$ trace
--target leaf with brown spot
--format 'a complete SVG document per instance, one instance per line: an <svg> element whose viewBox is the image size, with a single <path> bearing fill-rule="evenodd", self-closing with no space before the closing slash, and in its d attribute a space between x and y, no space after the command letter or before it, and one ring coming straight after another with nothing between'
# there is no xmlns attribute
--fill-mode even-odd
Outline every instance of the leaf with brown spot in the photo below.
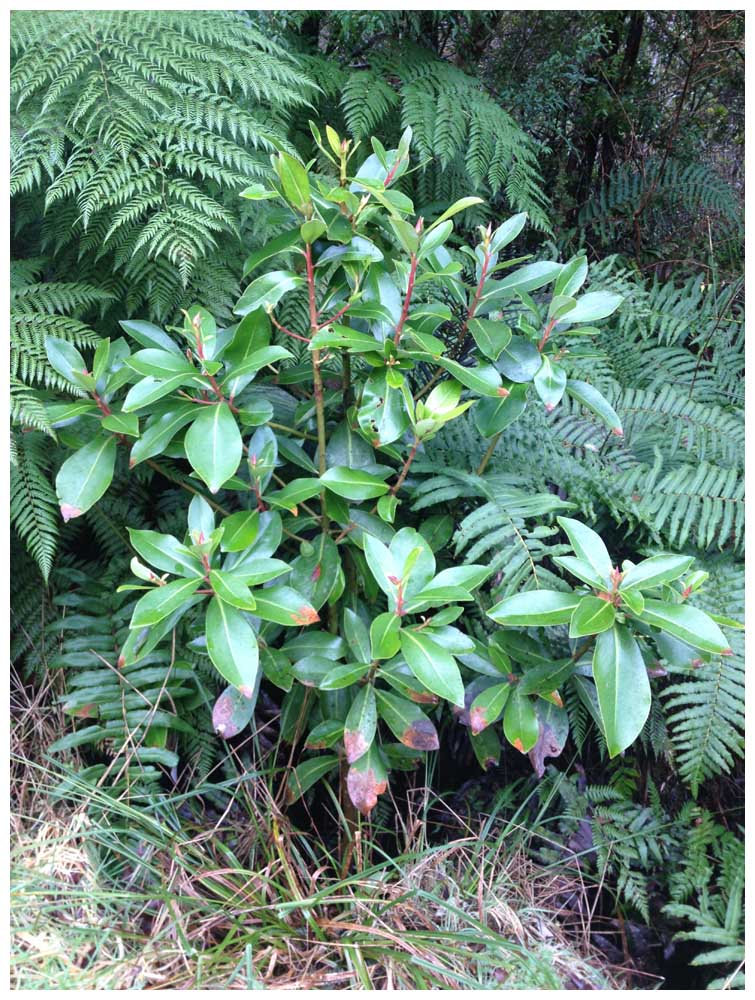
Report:
<svg viewBox="0 0 755 1000"><path fill-rule="evenodd" d="M499 719L502 714L512 688L513 687L508 682L488 687L477 695L472 703L469 713L470 725L473 735L478 735L488 726Z"/></svg>
<svg viewBox="0 0 755 1000"><path fill-rule="evenodd" d="M369 749L373 742L377 726L377 712L375 694L372 684L366 684L356 695L346 718L344 728L344 745L348 762L353 763L364 755Z"/></svg>
<svg viewBox="0 0 755 1000"><path fill-rule="evenodd" d="M377 746L373 745L369 751L350 767L347 776L347 790L352 803L362 815L367 816L377 803L377 798L387 790L387 774Z"/></svg>
<svg viewBox="0 0 755 1000"><path fill-rule="evenodd" d="M285 585L278 585L267 588L255 590L254 595L256 603L255 615L261 619L290 627L292 625L305 626L320 620L317 612L297 590Z"/></svg>
<svg viewBox="0 0 755 1000"><path fill-rule="evenodd" d="M228 739L235 736L245 728L253 716L256 701L252 698L253 690L246 687L241 690L229 685L216 700L212 714L212 721L215 732L223 738Z"/></svg>
<svg viewBox="0 0 755 1000"><path fill-rule="evenodd" d="M554 758L561 755L569 733L568 716L564 708L540 701L536 703L535 708L538 719L539 729L538 741L529 753L529 759L539 779L543 776L545 768L544 762L546 758Z"/></svg>
<svg viewBox="0 0 755 1000"><path fill-rule="evenodd" d="M518 684L513 690L506 704L503 723L504 733L509 743L522 753L526 753L534 747L537 742L539 734L539 726L534 704L528 695L523 694Z"/></svg>
<svg viewBox="0 0 755 1000"><path fill-rule="evenodd" d="M407 747L422 751L438 750L439 742L437 732L433 723L415 703L385 690L375 690L378 713L398 740Z"/></svg>

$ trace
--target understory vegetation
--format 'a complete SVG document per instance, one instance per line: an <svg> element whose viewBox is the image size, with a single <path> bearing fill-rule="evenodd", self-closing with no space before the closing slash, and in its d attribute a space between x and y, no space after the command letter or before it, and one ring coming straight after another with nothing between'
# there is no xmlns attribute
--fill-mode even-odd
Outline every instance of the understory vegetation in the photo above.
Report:
<svg viewBox="0 0 755 1000"><path fill-rule="evenodd" d="M11 600L13 977L14 989L521 989L744 988L744 540L743 16L742 12L18 11L11 29Z"/></svg>

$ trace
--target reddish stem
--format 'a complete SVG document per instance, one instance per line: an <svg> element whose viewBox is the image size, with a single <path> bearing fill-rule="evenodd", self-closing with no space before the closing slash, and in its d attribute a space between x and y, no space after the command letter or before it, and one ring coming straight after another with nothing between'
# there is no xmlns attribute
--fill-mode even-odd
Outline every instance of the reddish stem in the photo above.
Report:
<svg viewBox="0 0 755 1000"><path fill-rule="evenodd" d="M406 294L394 337L394 344L398 346L401 338L403 327L407 318L413 292L416 275L417 263L417 254L412 254Z"/></svg>
<svg viewBox="0 0 755 1000"><path fill-rule="evenodd" d="M308 338L298 334L279 323L275 318L272 313L269 313L271 321L276 328L282 332L298 340L307 343L311 342Z"/></svg>
<svg viewBox="0 0 755 1000"><path fill-rule="evenodd" d="M317 328L318 330L328 326L337 321L340 317L344 315L351 306L351 303L347 303L344 307L327 320L322 322L318 323Z"/></svg>
<svg viewBox="0 0 755 1000"><path fill-rule="evenodd" d="M543 350L557 322L557 318L553 318L546 326L542 337L538 345L538 350L542 353Z"/></svg>

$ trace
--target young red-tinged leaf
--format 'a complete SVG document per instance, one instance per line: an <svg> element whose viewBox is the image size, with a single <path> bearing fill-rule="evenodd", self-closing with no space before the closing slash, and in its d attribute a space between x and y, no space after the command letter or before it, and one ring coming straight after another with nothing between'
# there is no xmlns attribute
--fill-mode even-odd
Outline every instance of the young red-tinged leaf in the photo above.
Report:
<svg viewBox="0 0 755 1000"><path fill-rule="evenodd" d="M236 575L232 573L212 569L210 573L210 584L215 594L226 603L243 610L254 611L256 607L255 599L242 577Z"/></svg>
<svg viewBox="0 0 755 1000"><path fill-rule="evenodd" d="M597 638L593 658L593 676L596 688L603 728L610 757L614 757L632 744L641 732L650 711L651 693L646 667L638 645L631 633L622 625L615 624L610 630L602 633Z"/></svg>
<svg viewBox="0 0 755 1000"><path fill-rule="evenodd" d="M212 406L197 407L202 411L194 421L185 436L185 448L187 457L192 467L206 484L212 493L216 493L224 483L236 473L242 457L242 441L238 426L229 407L225 402Z"/></svg>
<svg viewBox="0 0 755 1000"><path fill-rule="evenodd" d="M195 495L189 506L187 520L190 537L194 544L202 544L208 541L215 528L215 516L213 510L203 497Z"/></svg>
<svg viewBox="0 0 755 1000"><path fill-rule="evenodd" d="M570 618L569 637L574 638L597 634L607 630L613 625L615 618L615 608L611 603L595 596L590 595L583 597Z"/></svg>
<svg viewBox="0 0 755 1000"><path fill-rule="evenodd" d="M591 566L595 575L605 586L609 586L612 567L611 558L600 536L590 528L575 519L559 516L557 520L566 533L573 548L578 558Z"/></svg>
<svg viewBox="0 0 755 1000"><path fill-rule="evenodd" d="M109 487L113 477L116 453L116 439L110 435L98 436L68 457L59 470L55 482L56 492L59 500L62 517L66 522L79 516L87 511L102 497Z"/></svg>
<svg viewBox="0 0 755 1000"><path fill-rule="evenodd" d="M360 469L352 469L342 466L334 466L326 471L320 478L320 482L324 484L328 489L340 496L350 500L360 501L375 498L387 493L388 487L378 476Z"/></svg>
<svg viewBox="0 0 755 1000"><path fill-rule="evenodd" d="M133 547L150 566L174 575L203 577L204 573L200 560L190 549L180 543L174 536L162 534L154 531L128 528L129 537Z"/></svg>
<svg viewBox="0 0 755 1000"><path fill-rule="evenodd" d="M640 620L658 628L698 649L713 653L725 653L729 651L729 643L718 625L703 611L688 605L679 605L647 599Z"/></svg>
<svg viewBox="0 0 755 1000"><path fill-rule="evenodd" d="M407 747L422 751L438 750L439 745L437 732L432 722L419 707L416 703L397 696L387 691L376 689L375 693L377 702L378 713L398 740Z"/></svg>
<svg viewBox="0 0 755 1000"><path fill-rule="evenodd" d="M419 631L403 629L400 634L401 650L406 661L413 673L422 684L431 691L454 704L464 706L464 687L457 663L449 652Z"/></svg>
<svg viewBox="0 0 755 1000"><path fill-rule="evenodd" d="M522 753L527 753L536 745L539 734L539 725L533 701L515 687L505 707L503 726L505 735L510 744Z"/></svg>
<svg viewBox="0 0 755 1000"><path fill-rule="evenodd" d="M312 624L319 620L319 615L312 605L308 603L302 595L294 589L284 585L280 585L262 589L255 592L256 607L255 612L256 616L264 620L288 626L304 626ZM244 572L239 570L241 576Z"/></svg>
<svg viewBox="0 0 755 1000"><path fill-rule="evenodd" d="M253 630L240 611L214 596L208 606L206 618L206 634L208 654L215 667L228 683L234 686L245 696L252 697L255 688L259 666L259 655L257 638Z"/></svg>
<svg viewBox="0 0 755 1000"><path fill-rule="evenodd" d="M241 551L252 545L256 538L259 530L259 513L255 511L240 511L225 518L222 522L224 530L220 546L222 552L234 552Z"/></svg>
<svg viewBox="0 0 755 1000"><path fill-rule="evenodd" d="M675 580L682 576L694 562L694 558L681 555L661 554L646 559L629 569L622 579L621 586L622 592L634 588L643 590L650 589Z"/></svg>
<svg viewBox="0 0 755 1000"><path fill-rule="evenodd" d="M622 437L624 433L620 419L608 402L596 388L590 384L582 381L569 379L566 386L567 393L579 403L594 414L617 436Z"/></svg>
<svg viewBox="0 0 755 1000"><path fill-rule="evenodd" d="M353 804L363 816L367 816L377 803L377 798L387 790L387 773L377 746L373 743L369 750L353 764L350 766L347 777L347 788L349 796Z"/></svg>
<svg viewBox="0 0 755 1000"><path fill-rule="evenodd" d="M345 608L343 612L343 634L350 647L355 659L361 663L367 663L371 660L370 645L370 637L367 627L362 619L356 612L349 608Z"/></svg>
<svg viewBox="0 0 755 1000"><path fill-rule="evenodd" d="M472 703L469 714L470 718L470 725L473 735L477 735L499 718L502 714L513 687L508 683L503 683L487 688L477 695Z"/></svg>
<svg viewBox="0 0 755 1000"><path fill-rule="evenodd" d="M295 768L288 777L286 788L286 799L289 804L294 803L310 788L329 773L332 769L338 765L338 757L334 755L323 755L304 761Z"/></svg>
<svg viewBox="0 0 755 1000"><path fill-rule="evenodd" d="M195 578L190 580L180 579L151 590L138 601L134 609L130 624L131 629L140 628L156 624L178 609L200 586L201 580Z"/></svg>
<svg viewBox="0 0 755 1000"><path fill-rule="evenodd" d="M227 687L217 699L213 708L212 717L213 728L218 735L225 739L233 738L246 727L252 718L255 706L255 699L243 696L235 687Z"/></svg>
<svg viewBox="0 0 755 1000"><path fill-rule="evenodd" d="M505 598L488 611L488 616L500 624L510 626L544 626L568 623L581 598L579 594L544 590L531 590Z"/></svg>
<svg viewBox="0 0 755 1000"><path fill-rule="evenodd" d="M337 665L329 669L318 686L320 690L337 690L351 686L365 676L370 668L370 663L349 663Z"/></svg>
<svg viewBox="0 0 755 1000"><path fill-rule="evenodd" d="M353 763L365 754L373 743L377 726L377 710L374 689L372 684L366 684L359 691L353 701L345 721L344 730L344 745L347 759L349 763Z"/></svg>
<svg viewBox="0 0 755 1000"><path fill-rule="evenodd" d="M327 719L314 727L310 732L305 743L305 749L316 750L329 749L343 740L344 726L343 722L332 719Z"/></svg>

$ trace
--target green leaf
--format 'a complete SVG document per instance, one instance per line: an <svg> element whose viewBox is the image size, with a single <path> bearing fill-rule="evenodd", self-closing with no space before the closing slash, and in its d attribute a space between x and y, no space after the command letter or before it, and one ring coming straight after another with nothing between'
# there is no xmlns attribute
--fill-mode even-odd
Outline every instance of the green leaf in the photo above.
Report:
<svg viewBox="0 0 755 1000"><path fill-rule="evenodd" d="M377 727L377 712L374 689L371 684L366 684L360 690L354 699L345 721L344 728L344 744L347 760L351 764L364 755L369 749L373 742Z"/></svg>
<svg viewBox="0 0 755 1000"><path fill-rule="evenodd" d="M197 406L189 403L177 403L169 411L151 420L150 424L143 430L140 438L134 444L131 450L129 463L131 467L154 456L162 453L181 428L195 418L197 414Z"/></svg>
<svg viewBox="0 0 755 1000"><path fill-rule="evenodd" d="M541 366L535 375L534 380L535 389L545 406L546 412L551 412L560 401L565 390L567 379L566 372L561 366L552 363L547 355L543 355Z"/></svg>
<svg viewBox="0 0 755 1000"><path fill-rule="evenodd" d="M191 376L198 374L197 370L187 359L184 355L178 355L171 351L149 348L137 352L126 360L126 365L141 375L164 379L174 375L184 374Z"/></svg>
<svg viewBox="0 0 755 1000"><path fill-rule="evenodd" d="M258 309L262 309L267 312L275 307L285 294L305 284L304 279L289 271L273 271L265 274L256 279L246 288L234 310L234 314L244 316Z"/></svg>
<svg viewBox="0 0 755 1000"><path fill-rule="evenodd" d="M395 608L397 592L397 584L392 581L400 579L400 570L389 548L372 535L365 533L363 538L364 552L368 566L379 587L392 601Z"/></svg>
<svg viewBox="0 0 755 1000"><path fill-rule="evenodd" d="M222 599L225 603L243 610L254 611L257 603L242 576L213 569L210 573L210 585L217 596Z"/></svg>
<svg viewBox="0 0 755 1000"><path fill-rule="evenodd" d="M332 347L363 353L377 350L379 345L375 338L370 335L339 324L334 324L330 327L319 331L311 340L309 346L310 350Z"/></svg>
<svg viewBox="0 0 755 1000"><path fill-rule="evenodd" d="M212 715L213 730L224 739L229 739L237 735L246 727L253 717L256 699L243 696L235 687L228 687L223 691L214 704Z"/></svg>
<svg viewBox="0 0 755 1000"><path fill-rule="evenodd" d="M180 579L156 588L143 596L137 603L133 612L129 628L135 629L156 624L178 609L199 587L202 581L197 579Z"/></svg>
<svg viewBox="0 0 755 1000"><path fill-rule="evenodd" d="M312 478L299 478L290 482L280 490L270 494L265 494L265 499L270 505L282 508L296 513L298 505L315 496L321 492L320 480Z"/></svg>
<svg viewBox="0 0 755 1000"><path fill-rule="evenodd" d="M643 590L653 588L665 583L669 583L681 577L690 567L695 560L691 557L668 554L661 554L646 559L633 567L625 574L621 582L621 591L637 588Z"/></svg>
<svg viewBox="0 0 755 1000"><path fill-rule="evenodd" d="M496 361L496 369L513 382L520 383L527 383L532 381L542 364L542 357L535 344L521 336L513 336Z"/></svg>
<svg viewBox="0 0 755 1000"><path fill-rule="evenodd" d="M235 397L252 381L257 373L263 368L281 360L292 357L291 352L282 347L274 345L263 347L251 353L243 360L233 365L229 373L222 383L222 388L229 397Z"/></svg>
<svg viewBox="0 0 755 1000"><path fill-rule="evenodd" d="M564 264L554 286L553 292L554 296L566 296L573 297L583 285L588 273L587 256L576 257Z"/></svg>
<svg viewBox="0 0 755 1000"><path fill-rule="evenodd" d="M439 749L438 735L434 725L416 703L383 690L376 689L375 693L378 712L396 738L404 745L419 751L430 751Z"/></svg>
<svg viewBox="0 0 755 1000"><path fill-rule="evenodd" d="M434 230L448 219L472 206L483 202L482 198L474 196L468 196L457 200L447 209L430 225L426 231L426 235Z"/></svg>
<svg viewBox="0 0 755 1000"><path fill-rule="evenodd" d="M395 516L399 501L395 495L384 495L378 500L377 511L380 518L384 521L389 524L394 522Z"/></svg>
<svg viewBox="0 0 755 1000"><path fill-rule="evenodd" d="M456 705L464 707L464 688L460 672L455 659L442 647L420 632L402 629L400 634L401 650L407 663L417 679L429 690Z"/></svg>
<svg viewBox="0 0 755 1000"><path fill-rule="evenodd" d="M359 615L350 608L344 608L343 615L343 634L355 657L361 663L366 663L370 661L370 637L367 627Z"/></svg>
<svg viewBox="0 0 755 1000"><path fill-rule="evenodd" d="M519 234L522 230L527 220L527 212L522 212L513 216L500 225L493 233L490 244L490 251L494 254L498 252L513 241Z"/></svg>
<svg viewBox="0 0 755 1000"><path fill-rule="evenodd" d="M566 533L577 557L591 566L597 578L601 580L606 587L610 587L611 572L613 568L610 556L600 536L590 528L575 519L559 516L557 520Z"/></svg>
<svg viewBox="0 0 755 1000"><path fill-rule="evenodd" d="M351 686L361 679L370 670L370 664L366 662L358 662L338 665L329 670L318 685L320 690L338 690Z"/></svg>
<svg viewBox="0 0 755 1000"><path fill-rule="evenodd" d="M293 770L287 779L286 792L286 799L289 804L294 803L308 790L338 765L338 757L333 755L323 755L303 761Z"/></svg>
<svg viewBox="0 0 755 1000"><path fill-rule="evenodd" d="M508 345L512 337L511 328L505 323L482 319L471 319L468 324L468 328L480 350L494 362Z"/></svg>
<svg viewBox="0 0 755 1000"><path fill-rule="evenodd" d="M522 753L527 753L536 745L539 735L539 724L534 704L516 685L505 707L503 724L504 734L509 743Z"/></svg>
<svg viewBox="0 0 755 1000"><path fill-rule="evenodd" d="M361 469L351 469L344 466L334 466L326 471L320 478L320 482L333 492L347 499L359 501L379 497L388 492L388 486L376 475L367 472Z"/></svg>
<svg viewBox="0 0 755 1000"><path fill-rule="evenodd" d="M608 402L596 388L588 383L581 381L569 379L566 385L566 392L578 402L593 413L617 436L623 436L623 430L620 419Z"/></svg>
<svg viewBox="0 0 755 1000"><path fill-rule="evenodd" d="M215 516L212 508L203 497L195 495L189 506L187 522L190 536L194 544L202 544L207 542L215 529Z"/></svg>
<svg viewBox="0 0 755 1000"><path fill-rule="evenodd" d="M473 735L479 735L485 728L498 720L502 714L512 689L512 685L507 682L494 685L485 689L473 699L470 709L470 727Z"/></svg>
<svg viewBox="0 0 755 1000"><path fill-rule="evenodd" d="M289 250L299 242L301 229L297 228L285 232L249 255L244 263L242 277L245 277L260 264L278 254Z"/></svg>
<svg viewBox="0 0 755 1000"><path fill-rule="evenodd" d="M614 757L628 747L639 735L650 712L651 692L646 667L637 643L629 631L623 626L616 624L609 630L598 635L593 658L593 676L596 687L603 728L610 757Z"/></svg>
<svg viewBox="0 0 755 1000"><path fill-rule="evenodd" d="M86 512L102 497L109 487L113 477L116 453L116 439L110 435L104 436L98 435L92 441L69 456L60 468L56 477L55 485L63 521L68 521Z"/></svg>
<svg viewBox="0 0 755 1000"><path fill-rule="evenodd" d="M539 626L565 624L570 621L572 613L579 603L580 595L573 593L566 593L558 591L531 590L505 598L488 611L488 616L501 625Z"/></svg>
<svg viewBox="0 0 755 1000"><path fill-rule="evenodd" d="M610 316L622 304L623 296L605 291L597 292L589 292L578 299L576 307L567 314L566 323L590 323Z"/></svg>
<svg viewBox="0 0 755 1000"><path fill-rule="evenodd" d="M220 545L222 552L235 552L242 551L252 545L256 538L259 530L259 513L255 511L240 511L223 519L221 523L224 529Z"/></svg>
<svg viewBox="0 0 755 1000"><path fill-rule="evenodd" d="M370 642L371 658L377 660L389 659L397 653L400 647L400 638L401 618L392 612L385 612L373 620L370 627Z"/></svg>
<svg viewBox="0 0 755 1000"><path fill-rule="evenodd" d="M94 380L82 376L87 370L86 362L77 349L69 342L58 338L47 336L45 340L45 347L48 360L52 367L69 382L78 385L83 388L89 388L94 385Z"/></svg>
<svg viewBox="0 0 755 1000"><path fill-rule="evenodd" d="M713 653L723 653L729 651L729 643L718 625L703 611L685 604L671 604L655 600L646 599L644 609L639 619L658 628L698 649Z"/></svg>
<svg viewBox="0 0 755 1000"><path fill-rule="evenodd" d="M175 537L148 530L129 529L128 530L132 546L149 565L168 573L185 576L189 575L203 577L204 573L201 562L192 551L180 543Z"/></svg>
<svg viewBox="0 0 755 1000"><path fill-rule="evenodd" d="M437 359L437 363L444 368L466 387L472 391L482 396L491 397L497 396L501 387L501 379L494 366L481 364L474 367L466 367L449 358L442 357ZM448 415L458 415L453 412Z"/></svg>
<svg viewBox="0 0 755 1000"><path fill-rule="evenodd" d="M112 413L102 418L101 424L102 428L113 433L134 437L139 437L139 419L135 414L117 413Z"/></svg>
<svg viewBox="0 0 755 1000"><path fill-rule="evenodd" d="M255 614L261 619L288 626L306 626L319 620L319 616L314 608L302 596L299 592L290 587L283 585L272 586L255 592L256 607ZM239 573L244 574L240 568Z"/></svg>
<svg viewBox="0 0 755 1000"><path fill-rule="evenodd" d="M236 473L242 457L242 441L238 426L227 403L219 403L213 406L200 407L201 412L192 424L185 437L186 455L192 467L206 484L212 493L216 493L227 480Z"/></svg>
<svg viewBox="0 0 755 1000"><path fill-rule="evenodd" d="M588 562L575 556L554 556L553 562L593 588L597 590L602 591L606 589L607 584Z"/></svg>
<svg viewBox="0 0 755 1000"><path fill-rule="evenodd" d="M493 302L507 301L519 293L529 292L542 287L552 281L558 276L562 265L551 261L539 261L523 266L500 281L490 281L484 286L482 303L487 312Z"/></svg>
<svg viewBox="0 0 755 1000"><path fill-rule="evenodd" d="M207 606L206 627L207 648L210 659L223 678L247 697L252 697L255 690L259 665L259 654L257 640L254 631L240 611L228 605L215 595Z"/></svg>
<svg viewBox="0 0 755 1000"><path fill-rule="evenodd" d="M131 320L125 321L121 320L118 325L133 339L147 348L156 348L166 350L183 357L183 353L181 349L164 330L148 322Z"/></svg>
<svg viewBox="0 0 755 1000"><path fill-rule="evenodd" d="M305 748L318 750L323 749L330 749L338 743L342 741L344 728L343 723L337 720L332 719L328 719L323 722L315 726L310 732L305 743Z"/></svg>
<svg viewBox="0 0 755 1000"><path fill-rule="evenodd" d="M289 154L283 151L277 156L276 167L282 186L284 195L291 205L303 214L308 215L312 212L310 185L306 169L301 163Z"/></svg>
<svg viewBox="0 0 755 1000"><path fill-rule="evenodd" d="M611 603L595 596L584 596L570 618L569 637L574 638L600 633L607 630L613 625L615 618L615 608Z"/></svg>
<svg viewBox="0 0 755 1000"><path fill-rule="evenodd" d="M619 593L623 603L634 615L639 616L643 611L645 603L644 597L641 591L637 589L633 590L624 590L620 588Z"/></svg>
<svg viewBox="0 0 755 1000"><path fill-rule="evenodd" d="M487 438L499 433L518 419L526 408L526 385L518 385L514 384L507 395L496 398L484 398L479 400L473 412L476 425L481 434Z"/></svg>
<svg viewBox="0 0 755 1000"><path fill-rule="evenodd" d="M187 372L164 379L157 379L150 376L144 378L138 382L129 390L122 404L122 411L127 412L137 410L150 405L158 400L191 381L192 377Z"/></svg>

